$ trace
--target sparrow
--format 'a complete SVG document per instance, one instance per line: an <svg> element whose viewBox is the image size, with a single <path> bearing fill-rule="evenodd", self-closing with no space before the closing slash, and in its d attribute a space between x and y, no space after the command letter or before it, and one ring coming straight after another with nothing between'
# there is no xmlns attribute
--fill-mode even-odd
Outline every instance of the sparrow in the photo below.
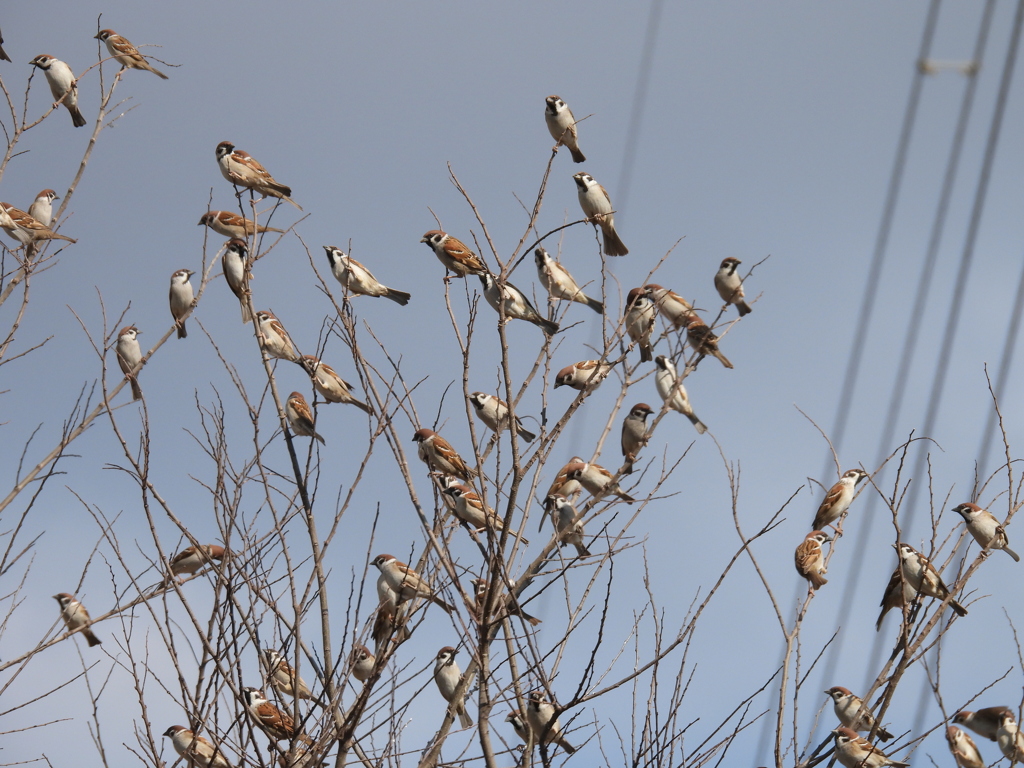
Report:
<svg viewBox="0 0 1024 768"><path fill-rule="evenodd" d="M455 660L456 649L450 646L445 646L437 652L433 674L435 682L443 698L451 705L456 690L462 679L462 674ZM466 710L464 701L459 700L451 707L458 716L462 728L468 728L473 726L474 722Z"/></svg>
<svg viewBox="0 0 1024 768"><path fill-rule="evenodd" d="M656 316L656 306L644 288L633 288L627 293L626 309L624 315L624 324L630 339L638 345L641 353L641 362L651 361L653 357L651 341L651 337Z"/></svg>
<svg viewBox="0 0 1024 768"><path fill-rule="evenodd" d="M44 224L38 221L27 213L5 202L0 202L3 212L0 216L0 227L11 237L26 246L42 241L58 239L76 244L77 240L55 232Z"/></svg>
<svg viewBox="0 0 1024 768"><path fill-rule="evenodd" d="M480 392L473 392L468 398L480 420L493 431L499 432L510 428L509 411L507 403L493 395ZM517 415L515 419L517 426L518 435L528 442L533 441L537 435L523 428L521 419Z"/></svg>
<svg viewBox="0 0 1024 768"><path fill-rule="evenodd" d="M561 727L555 712L555 707L547 700L543 690L538 689L530 692L527 707L527 724L534 734L545 743L553 743L559 745L569 754L575 753L575 748L561 735Z"/></svg>
<svg viewBox="0 0 1024 768"><path fill-rule="evenodd" d="M470 274L481 276L488 273L483 261L459 240L440 230L430 230L423 235L420 242L428 245L448 271L458 278L462 278ZM452 279L446 275L445 281Z"/></svg>
<svg viewBox="0 0 1024 768"><path fill-rule="evenodd" d="M307 738L296 725L292 717L267 699L261 690L251 687L244 687L242 691L242 697L249 717L272 739L276 741L287 739L298 739L308 742Z"/></svg>
<svg viewBox="0 0 1024 768"><path fill-rule="evenodd" d="M199 226L206 226L223 237L242 240L256 233L284 233L281 229L254 224L252 220L245 218L238 214L227 211L217 211L211 210L204 214L198 222Z"/></svg>
<svg viewBox="0 0 1024 768"><path fill-rule="evenodd" d="M855 731L869 731L875 727L875 718L862 700L847 689L841 686L834 686L824 692L831 697L834 703L834 713L843 726ZM879 739L886 741L892 739L893 735L883 728L879 728L877 734Z"/></svg>
<svg viewBox="0 0 1024 768"><path fill-rule="evenodd" d="M127 326L119 332L116 344L116 353L119 365L126 378L130 383L134 401L142 399L142 392L137 379L138 373L137 369L142 359L141 349L137 337L141 332L134 326Z"/></svg>
<svg viewBox="0 0 1024 768"><path fill-rule="evenodd" d="M291 429L297 436L312 437L325 444L324 438L315 431L315 420L307 402L301 392L293 391L286 402L285 412Z"/></svg>
<svg viewBox="0 0 1024 768"><path fill-rule="evenodd" d="M587 220L601 228L603 235L605 256L623 256L628 254L628 250L615 231L614 224L613 207L607 192L589 173L581 172L573 176L577 186L578 198L584 214Z"/></svg>
<svg viewBox="0 0 1024 768"><path fill-rule="evenodd" d="M215 560L221 562L226 554L224 547L217 545L204 545L200 547L190 546L174 555L169 562L170 578L179 577L186 575L193 575L208 564Z"/></svg>
<svg viewBox="0 0 1024 768"><path fill-rule="evenodd" d="M256 318L259 328L260 345L269 357L299 363L301 358L287 332L277 318L270 312L265 310L256 312Z"/></svg>
<svg viewBox="0 0 1024 768"><path fill-rule="evenodd" d="M971 737L960 729L949 725L946 730L946 737L950 751L954 757L956 763L959 768L985 768L985 763Z"/></svg>
<svg viewBox="0 0 1024 768"><path fill-rule="evenodd" d="M879 631L885 615L888 611L894 608L901 608L916 597L916 591L906 582L901 577L898 565L889 579L881 604L882 609L876 623L876 632Z"/></svg>
<svg viewBox="0 0 1024 768"><path fill-rule="evenodd" d="M488 272L479 276L483 288L485 299L499 315L504 310L504 319L506 323L511 319L521 319L538 326L549 336L558 332L559 327L558 323L544 318L531 303L524 293L507 281L504 286L500 286Z"/></svg>
<svg viewBox="0 0 1024 768"><path fill-rule="evenodd" d="M477 476L477 471L468 466L448 442L434 431L427 428L421 428L414 433L413 441L419 443L418 452L419 457L431 469L458 477L465 482Z"/></svg>
<svg viewBox="0 0 1024 768"><path fill-rule="evenodd" d="M506 717L506 722L511 723L514 730L518 737L525 743L530 742L530 735L529 728L520 711L517 709L511 711Z"/></svg>
<svg viewBox="0 0 1024 768"><path fill-rule="evenodd" d="M645 403L636 403L623 420L621 432L621 450L628 466L628 471L632 472L632 466L639 452L644 446L648 440L646 419L655 411Z"/></svg>
<svg viewBox="0 0 1024 768"><path fill-rule="evenodd" d="M3 39L0 35L0 59L11 62L11 60L7 53L6 53L2 47Z"/></svg>
<svg viewBox="0 0 1024 768"><path fill-rule="evenodd" d="M941 579L937 571L927 558L906 543L893 544L897 550L900 561L900 567L903 578L917 593L942 600L946 599L951 594ZM960 616L966 616L967 610L954 600L950 600L950 607Z"/></svg>
<svg viewBox="0 0 1024 768"><path fill-rule="evenodd" d="M832 486L821 503L815 516L812 525L815 530L820 530L836 521L846 513L855 495L857 486L868 477L868 473L860 469L851 469L844 473L839 481Z"/></svg>
<svg viewBox="0 0 1024 768"><path fill-rule="evenodd" d="M835 738L835 751L838 761L846 768L883 768L887 766L895 766L905 768L909 763L895 761L869 742L847 727L840 727L832 731Z"/></svg>
<svg viewBox="0 0 1024 768"><path fill-rule="evenodd" d="M58 106L59 102L64 104L71 116L74 127L82 127L88 123L77 106L77 83L73 71L66 63L48 54L40 54L28 63L43 71L54 99L54 107Z"/></svg>
<svg viewBox="0 0 1024 768"><path fill-rule="evenodd" d="M676 293L657 284L652 283L644 286L648 294L655 303L660 314L678 329L685 328L692 312L692 304Z"/></svg>
<svg viewBox="0 0 1024 768"><path fill-rule="evenodd" d="M232 143L225 141L217 145L216 156L222 175L235 186L249 189L266 197L272 197L285 200L300 210L304 210L291 197L291 188L276 181L262 165L243 150L237 149Z"/></svg>
<svg viewBox="0 0 1024 768"><path fill-rule="evenodd" d="M52 201L60 199L53 189L43 189L37 196L30 206L28 210L29 215L37 221L48 227L53 223Z"/></svg>
<svg viewBox="0 0 1024 768"><path fill-rule="evenodd" d="M737 258L727 257L722 262L719 269L714 278L714 284L722 300L727 304L734 304L737 308L741 318L752 311L751 307L744 300L745 296L741 279L736 269L741 263Z"/></svg>
<svg viewBox="0 0 1024 768"><path fill-rule="evenodd" d="M707 431L706 427L695 414L689 401L687 393L681 379L678 378L675 366L666 356L660 355L655 360L658 369L655 374L655 383L658 392L669 408L686 416L696 428L699 434L703 434Z"/></svg>
<svg viewBox="0 0 1024 768"><path fill-rule="evenodd" d="M570 477L570 473L574 470L578 468L577 465L585 463L580 456L575 456L570 459L568 463L560 469L547 492L546 496L550 496L555 494L559 494L569 498L581 491L582 487L578 481Z"/></svg>
<svg viewBox="0 0 1024 768"><path fill-rule="evenodd" d="M956 713L953 718L954 723L968 727L977 734L992 741L996 741L1003 714L1008 713L1012 714L1012 710L1005 706L996 706L979 709L975 712L964 710Z"/></svg>
<svg viewBox="0 0 1024 768"><path fill-rule="evenodd" d="M598 300L587 297L564 266L549 255L543 247L538 247L535 251L535 261L540 282L548 292L551 300L565 300L585 304L599 314L604 314L604 304Z"/></svg>
<svg viewBox="0 0 1024 768"><path fill-rule="evenodd" d="M807 534L803 542L795 550L795 563L797 572L808 581L811 590L815 590L828 582L824 577L825 569L824 555L822 548L823 544L831 539L827 534L821 531L815 530ZM843 725L850 725L844 721Z"/></svg>
<svg viewBox="0 0 1024 768"><path fill-rule="evenodd" d="M1024 762L1024 736L1020 732L1012 711L1007 710L1002 713L996 739L998 746L1005 757L1015 763Z"/></svg>
<svg viewBox="0 0 1024 768"><path fill-rule="evenodd" d="M564 145L568 148L575 163L585 162L586 158L579 149L576 122L570 110L564 101L557 94L546 97L545 120L549 132L557 145Z"/></svg>
<svg viewBox="0 0 1024 768"><path fill-rule="evenodd" d="M398 596L398 602L400 603L420 597L436 604L450 614L455 612L455 608L438 597L427 583L415 570L388 554L380 554L371 563L379 569L387 584Z"/></svg>
<svg viewBox="0 0 1024 768"><path fill-rule="evenodd" d="M121 65L123 69L128 68L149 71L163 79L169 78L150 64L129 41L112 30L106 29L99 32L94 38L104 42L111 57L115 58Z"/></svg>
<svg viewBox="0 0 1024 768"><path fill-rule="evenodd" d="M594 360L586 360L575 363L560 370L556 376L554 388L558 388L562 386L567 386L578 391L584 391L589 386L595 390L612 369L613 364Z"/></svg>
<svg viewBox="0 0 1024 768"><path fill-rule="evenodd" d="M486 579L473 579L471 582L473 586L473 614L479 624L484 622L484 611L489 584ZM511 616L517 616L528 622L533 626L539 625L543 621L529 614L520 607L517 600L512 594L508 594L504 600L496 601L495 609L499 603L508 609L507 613Z"/></svg>
<svg viewBox="0 0 1024 768"><path fill-rule="evenodd" d="M608 494L612 494L627 502L631 503L636 500L624 492L617 483L613 481L611 472L596 464L585 462L580 462L568 469L568 478L576 481L592 495L596 498Z"/></svg>
<svg viewBox="0 0 1024 768"><path fill-rule="evenodd" d="M364 682L369 679L373 671L376 659L374 655L363 645L356 643L353 647L350 656L350 670L353 677L360 682Z"/></svg>
<svg viewBox="0 0 1024 768"><path fill-rule="evenodd" d="M243 324L250 322L252 318L249 309L247 297L249 295L248 280L251 276L249 272L248 255L248 247L242 239L234 238L227 243L222 262L224 275L229 287L239 301L241 309Z"/></svg>
<svg viewBox="0 0 1024 768"><path fill-rule="evenodd" d="M403 306L407 305L412 296L408 293L389 288L380 283L369 270L359 262L346 254L340 249L334 246L323 246L330 264L332 273L338 282L351 294L387 298Z"/></svg>
<svg viewBox="0 0 1024 768"><path fill-rule="evenodd" d="M591 553L584 544L585 533L582 521L578 516L576 509L566 497L560 494L551 494L545 498L545 509L549 513L562 547L570 544L576 548L578 558L590 557Z"/></svg>
<svg viewBox="0 0 1024 768"><path fill-rule="evenodd" d="M186 758L186 765L196 768L231 768L220 749L203 737L195 735L193 731L179 725L173 725L162 735L170 738L175 751L182 757Z"/></svg>
<svg viewBox="0 0 1024 768"><path fill-rule="evenodd" d="M301 358L300 362L310 376L315 389L324 399L331 403L343 403L355 405L369 414L373 415L373 410L369 405L354 398L351 393L352 386L339 377L337 373L330 366L311 355L306 355Z"/></svg>
<svg viewBox="0 0 1024 768"><path fill-rule="evenodd" d="M320 703L312 694L308 685L296 672L286 658L275 649L269 648L263 650L263 659L267 668L267 680L274 689L280 693L296 698L316 701Z"/></svg>
<svg viewBox="0 0 1024 768"><path fill-rule="evenodd" d="M491 508L485 508L482 500L479 495L465 485L457 484L447 487L442 493L454 498L455 504L454 510L456 517L465 522L479 533L489 530L498 535L504 530L504 522ZM513 531L509 535L514 538L518 536L524 545L528 545L530 541L520 536L519 532Z"/></svg>
<svg viewBox="0 0 1024 768"><path fill-rule="evenodd" d="M967 529L983 549L1001 549L1019 563L1020 558L1014 551L1008 548L1008 538L1003 527L995 516L986 510L975 504L967 502L959 505L953 509L962 516L966 524Z"/></svg>
<svg viewBox="0 0 1024 768"><path fill-rule="evenodd" d="M182 269L173 273L171 277L169 296L170 310L177 327L177 338L183 338L187 337L185 321L188 313L193 308L194 295L192 286L188 279L195 273L186 269Z"/></svg>
<svg viewBox="0 0 1024 768"><path fill-rule="evenodd" d="M74 596L68 593L60 593L53 596L59 603L61 610L61 615L69 632L80 630L90 647L101 644L101 640L96 637L89 627L90 619L88 611Z"/></svg>
<svg viewBox="0 0 1024 768"><path fill-rule="evenodd" d="M406 606L401 605L397 593L389 586L384 574L380 573L377 578L376 585L379 603L371 635L379 651L398 628L397 642L402 642L410 636L411 632L405 625L407 611Z"/></svg>
<svg viewBox="0 0 1024 768"><path fill-rule="evenodd" d="M718 345L718 337L706 323L695 314L691 314L686 326L688 340L692 348L702 356L711 356L717 358L727 369L733 369L733 365L720 351Z"/></svg>

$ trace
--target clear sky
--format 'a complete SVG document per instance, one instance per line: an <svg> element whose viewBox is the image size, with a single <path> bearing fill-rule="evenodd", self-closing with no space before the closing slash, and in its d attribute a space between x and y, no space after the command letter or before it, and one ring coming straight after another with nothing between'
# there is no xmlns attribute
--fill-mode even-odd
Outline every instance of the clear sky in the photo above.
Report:
<svg viewBox="0 0 1024 768"><path fill-rule="evenodd" d="M782 524L754 549L790 622L799 583L791 559L820 501L828 448L813 424L831 430L868 273L928 3L668 2L661 11L634 145L630 141L650 6L632 3L154 3L56 1L12 4L0 20L11 63L0 62L0 74L19 112L32 57L49 52L81 72L96 61L96 17L166 63L167 82L143 72L128 73L117 91L127 113L102 134L61 230L80 241L38 277L13 353L53 336L42 350L3 367L4 472L13 485L22 444L38 424L29 460L51 449L80 390L99 376L99 364L76 315L95 336L124 309L150 344L168 328L167 283L176 268L199 269L206 230L195 225L207 207L228 208L233 200L213 157L217 142L229 140L261 161L309 214L296 230L324 271L323 244L347 247L385 283L414 294L409 307L364 299L356 309L403 362L421 415L432 420L445 387L457 381L441 411L452 443L468 442L459 359L442 299L441 267L419 239L437 217L456 236L482 235L471 211L447 178L449 165L476 203L504 257L519 242L533 200L552 145L543 120L544 96L559 93L578 116L586 169L610 190L629 255L610 264L624 290L638 284L681 237L656 279L711 312L719 309L711 278L726 255L760 266L746 286L756 308L721 341L734 371L706 360L687 385L694 406L717 440L699 439L665 490L676 495L648 507L632 534L644 537L654 590L672 627L711 585L738 545L723 458L740 471L739 513L746 532L757 530L802 485ZM940 347L1015 9L998 4L904 404L886 447L879 444L966 77L951 69L927 78L839 463L869 469L922 426L937 359L949 358L949 376L933 434L932 483L941 541L960 518L948 510L970 496L982 429L992 407L983 370L998 368L1024 252L1022 112L1019 77L1011 92L954 346ZM218 277L197 310L188 339L167 344L142 374L153 435L154 481L198 539L215 536L209 496L196 480L209 480L210 465L190 434L202 428L196 405L224 396L230 430L246 428L229 381L199 321L255 392L263 375L248 327L241 329L234 300ZM101 532L76 494L114 518L121 546L142 566L153 550L134 483L109 466L125 460L103 419L81 439L38 501L28 529L45 532L16 623L6 628L0 658L11 658L36 641L57 616L50 594L72 590ZM892 528L867 492L854 506L825 586L806 621L802 672L838 626L843 629L843 653L811 673L808 692L839 684L859 691L880 667L872 648L878 600L895 563ZM747 560L734 571L704 618L689 658L697 670L682 721L696 720L694 744L773 673L783 639L757 576ZM980 600L947 636L941 690L950 712L1018 661L1009 622L1020 625L1019 565L997 552L970 584ZM358 493L366 514L345 519L346 545L333 566L338 603L362 568L376 502L389 523L374 548L404 554L423 541L387 451L379 450ZM68 189L89 132L58 113L26 135L2 177L2 199L26 209L40 188ZM319 292L301 242L291 235L258 268L253 289L296 338L315 340L331 307ZM351 479L349 442L365 440L365 418L355 409L331 408L320 417L323 514ZM80 685L66 695L82 707L70 720L4 740L6 762L36 757L42 732L53 765L71 765L88 734L86 699ZM980 3L943 3L933 47L937 60L969 60L981 15ZM932 728L942 715L914 676L902 685L886 718L894 732ZM138 709L126 675L118 669L101 705L117 765ZM594 444L615 397L611 390L594 395L542 475ZM542 232L579 217L571 159L556 157L540 222ZM30 669L6 698L26 697L80 662L67 642ZM596 279L600 267L588 228L568 230L558 245L563 260L582 281ZM578 308L555 361L584 359L597 336L589 310ZM696 438L688 421L668 415L653 439L651 454L677 457ZM109 571L94 558L81 589L95 614L112 603ZM643 603L638 556L625 561L614 606L627 613ZM1021 444L1020 365L1012 367L1003 412L1012 446ZM729 752L736 765L768 764L763 733L755 726ZM928 534L928 478L921 474L913 523L903 536L917 547ZM183 718L171 697L153 688L147 704L159 730ZM629 718L610 702L594 709L606 748ZM1021 682L1018 667L979 704L1016 704ZM421 667L452 637L430 626L431 634L409 651ZM410 745L436 727L430 700L411 712ZM100 86L94 69L79 84L83 113L94 118ZM482 389L494 386L496 351L483 348L475 359ZM27 114L40 115L52 100L39 72L33 81ZM535 354L539 331L512 325L509 343ZM805 735L823 697L809 693L798 715ZM565 610L555 598L534 603L551 628ZM2 731L45 718L32 708L5 717ZM1005 479L979 501L1006 514ZM336 341L324 357L351 379L351 364ZM950 764L939 730L920 749ZM283 392L306 385L296 368L279 374ZM527 261L512 280L532 292L536 274ZM870 505L877 519L860 552L855 547ZM863 565L849 604L842 599L855 560ZM288 226L301 214L283 205L272 223ZM137 431L136 405L118 412L123 424ZM572 400L562 389L547 395L557 411ZM536 415L541 393L530 392L520 408ZM876 480L890 494L896 473L889 466ZM887 653L899 622L890 617L883 627ZM612 437L603 464L617 467L617 439ZM634 399L658 402L648 379ZM419 464L412 469L423 499L428 487ZM147 616L136 619L136 641L142 642ZM583 759L599 761L596 738ZM979 472L995 470L1001 450Z"/></svg>

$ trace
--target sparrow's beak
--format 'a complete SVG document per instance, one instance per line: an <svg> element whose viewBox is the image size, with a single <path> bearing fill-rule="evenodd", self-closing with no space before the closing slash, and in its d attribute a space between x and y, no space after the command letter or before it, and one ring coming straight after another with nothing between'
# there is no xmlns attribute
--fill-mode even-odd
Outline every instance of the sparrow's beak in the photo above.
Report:
<svg viewBox="0 0 1024 768"><path fill-rule="evenodd" d="M97 35L92 38L94 39L101 39L101 38L100 34L97 34Z"/></svg>

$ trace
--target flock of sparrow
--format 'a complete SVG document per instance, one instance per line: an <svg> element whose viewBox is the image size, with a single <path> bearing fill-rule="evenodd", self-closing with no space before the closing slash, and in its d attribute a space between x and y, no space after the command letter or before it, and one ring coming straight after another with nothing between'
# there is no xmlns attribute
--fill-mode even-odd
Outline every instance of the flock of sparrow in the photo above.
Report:
<svg viewBox="0 0 1024 768"><path fill-rule="evenodd" d="M268 357L294 362L304 369L317 393L329 403L351 403L373 416L373 408L352 395L352 388L328 365L312 355L302 355L279 320L267 310L252 312L247 239L264 232L282 233L229 211L209 211L198 221L226 239L222 262L225 279L240 304L243 323L256 319L258 341ZM644 362L656 362L655 385L666 407L687 416L700 434L707 430L693 409L674 362L664 354L654 358L652 341L657 314L685 336L699 357L710 356L733 368L718 346L718 338L685 298L654 283L628 291L623 326ZM503 534L504 522L470 486L478 471L467 464L449 442L431 429L421 428L412 437L449 510L475 533ZM548 336L558 333L558 323L542 315L519 288L490 272L483 260L460 240L440 230L429 230L422 238L446 268L446 280L478 276L485 299L506 322L515 318L537 325ZM594 498L610 495L632 502L607 469L576 456L559 471L544 500L561 546L572 545L580 558L589 556L582 522L571 500L585 488ZM413 568L384 553L371 562L380 570L377 587L380 600L372 633L379 652L393 634L403 637L409 603L420 598L451 612L456 608L442 600ZM859 697L840 685L828 689L840 726L833 731L837 760L847 768L877 768L908 765L892 759L856 732L869 730L884 741L892 738ZM813 590L826 584L824 544L832 539L824 529L841 522L867 472L851 468L825 495L808 533L795 552L796 569ZM899 563L886 588L876 629L891 608L902 608L921 596L943 600L961 617L967 610L954 600L929 559L906 543L898 543ZM276 181L259 162L227 141L215 148L219 169L240 195L244 189L301 207L291 199L291 188ZM30 251L46 240L76 241L51 230L54 190L42 190L27 212L0 202L0 228ZM524 743L556 744L569 753L576 751L562 734L556 708L541 688L528 693L526 715L515 709L506 717ZM1024 762L1024 741L1009 707L957 712L953 721L998 744L1005 757ZM573 175L584 217L602 230L603 252L610 257L629 253L616 231L610 195L589 173ZM382 285L366 267L334 246L324 246L332 273L348 294L386 298L405 306L411 294ZM578 302L603 315L604 303L587 296L565 267L540 246L534 252L539 281L552 301ZM249 716L271 739L308 741L298 723L256 688L246 687L241 692ZM44 53L29 62L44 72L55 100L66 107L76 128L87 124L77 105L77 86L70 66ZM536 438L501 398L476 391L468 397L480 421L496 433L507 430L528 442ZM434 677L439 690L464 729L474 723L456 690L462 681L454 647L446 646L435 657ZM971 502L955 507L978 544L987 549L1001 549L1017 560L1002 526L993 514ZM579 147L577 122L561 97L546 98L545 120L556 145L565 145L576 164L586 160ZM229 768L218 747L178 724L166 732L177 752L202 767ZM268 681L277 692L322 704L278 650L263 650ZM646 420L655 410L645 403L636 403L622 423L621 441L625 475L650 437ZM554 386L593 391L614 367L612 361L584 360L559 370ZM135 325L119 332L115 355L137 401L142 395L137 376L144 361ZM169 300L179 339L187 336L185 321L195 306L190 269L180 269L171 276ZM736 306L741 317L749 313L736 258L724 258L713 281L721 300ZM170 560L168 579L194 574L227 554L222 546L188 547ZM166 79L124 37L105 29L96 36L124 68L146 70ZM292 433L323 441L305 397L297 390L286 399L285 412ZM88 612L71 594L55 595L68 631L80 631L90 647L101 642L91 630ZM985 766L971 737L953 725L946 730L950 748L961 768ZM351 654L351 675L363 683L379 673L376 655L359 643ZM486 580L475 579L473 610L480 618L489 586ZM504 609L534 625L540 623L507 595ZM505 533L528 545L518 531Z"/></svg>
<svg viewBox="0 0 1024 768"><path fill-rule="evenodd" d="M869 731L885 742L894 736L879 724L863 700L841 685L824 691L833 701L835 715L842 725L833 731L836 757L847 768L878 768L909 765L893 759L857 732ZM841 532L842 518L846 515L857 492L858 485L870 476L860 468L848 470L828 492L819 507L812 523L812 530L794 552L797 572L807 580L811 591L826 585L824 544L833 539L824 529L830 526ZM967 615L967 610L955 600L930 559L906 543L895 544L899 562L888 583L881 604L881 612L876 623L876 631L880 630L884 618L888 610L909 608L921 597L935 598L946 604L959 616ZM1003 755L1013 761L1024 762L1024 736L1019 731L1014 713L1009 707L1002 706L955 713L953 722L997 743ZM992 513L976 504L968 502L957 505L953 510L963 518L967 530L983 549L1004 551L1017 562L1020 558L1008 545L1008 538L1003 526ZM985 764L971 736L951 724L945 731L949 747L960 768L984 768Z"/></svg>

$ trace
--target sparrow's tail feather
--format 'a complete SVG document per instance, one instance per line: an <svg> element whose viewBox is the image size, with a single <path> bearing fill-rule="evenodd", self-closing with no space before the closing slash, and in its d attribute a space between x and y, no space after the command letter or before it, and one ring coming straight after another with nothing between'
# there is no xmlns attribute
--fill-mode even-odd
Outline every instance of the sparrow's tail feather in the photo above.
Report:
<svg viewBox="0 0 1024 768"><path fill-rule="evenodd" d="M168 76L151 65L147 61L145 68L149 71L161 78L166 80L169 79Z"/></svg>
<svg viewBox="0 0 1024 768"><path fill-rule="evenodd" d="M370 415L374 415L374 411L369 404L353 399L350 402L361 409L365 412Z"/></svg>
<svg viewBox="0 0 1024 768"><path fill-rule="evenodd" d="M387 298L403 306L407 305L411 298L411 294L393 289L389 288L387 289L386 298Z"/></svg>
<svg viewBox="0 0 1024 768"><path fill-rule="evenodd" d="M461 727L464 728L471 728L474 724L473 719L466 710L464 704L460 709L458 713Z"/></svg>
<svg viewBox="0 0 1024 768"><path fill-rule="evenodd" d="M589 550L584 544L580 543L574 543L577 553L578 557L583 558L590 557L592 553Z"/></svg>
<svg viewBox="0 0 1024 768"><path fill-rule="evenodd" d="M68 106L69 114L70 112L72 118L74 127L83 127L88 123L77 106Z"/></svg>
<svg viewBox="0 0 1024 768"><path fill-rule="evenodd" d="M885 741L891 740L893 738L893 734L885 729L881 727L878 731L877 735L880 740Z"/></svg>
<svg viewBox="0 0 1024 768"><path fill-rule="evenodd" d="M642 341L639 345L641 356L641 362L648 362L653 360L653 355L652 348L649 341Z"/></svg>
<svg viewBox="0 0 1024 768"><path fill-rule="evenodd" d="M179 325L177 331L177 338L187 338L187 333L186 326L183 320Z"/></svg>
<svg viewBox="0 0 1024 768"><path fill-rule="evenodd" d="M733 369L734 367L732 363L719 351L716 350L713 354L723 365L725 367L729 369Z"/></svg>
<svg viewBox="0 0 1024 768"><path fill-rule="evenodd" d="M526 441L531 442L536 438L536 434L529 431L520 426L518 429L518 435Z"/></svg>
<svg viewBox="0 0 1024 768"><path fill-rule="evenodd" d="M1015 562L1020 562L1020 557L1012 550L1005 546L1001 549L1013 558Z"/></svg>
<svg viewBox="0 0 1024 768"><path fill-rule="evenodd" d="M967 615L967 610L961 605L955 601L951 601L950 606L957 614L962 617Z"/></svg>
<svg viewBox="0 0 1024 768"><path fill-rule="evenodd" d="M612 224L604 223L602 226L604 237L604 251L607 256L624 256L628 254L628 250L617 234Z"/></svg>
<svg viewBox="0 0 1024 768"><path fill-rule="evenodd" d="M136 378L133 376L128 378L129 380L133 396L133 400L137 401L142 399L142 391L140 386Z"/></svg>
<svg viewBox="0 0 1024 768"><path fill-rule="evenodd" d="M736 304L740 317L742 317L752 312L752 308L744 301L741 301Z"/></svg>
<svg viewBox="0 0 1024 768"><path fill-rule="evenodd" d="M707 430L707 428L696 415L692 413L686 415L693 424L697 430L699 434L704 434Z"/></svg>
<svg viewBox="0 0 1024 768"><path fill-rule="evenodd" d="M603 303L591 298L587 298L586 301L587 305L593 310L599 314L604 314L605 309Z"/></svg>
<svg viewBox="0 0 1024 768"><path fill-rule="evenodd" d="M571 155L574 163L582 163L586 161L585 155L577 148L576 149L570 148Z"/></svg>
<svg viewBox="0 0 1024 768"><path fill-rule="evenodd" d="M103 642L91 632L92 631L87 629L82 632L87 641L88 646L92 647L98 645Z"/></svg>
<svg viewBox="0 0 1024 768"><path fill-rule="evenodd" d="M286 195L281 198L288 202L297 208L297 209L301 211L305 210L288 195Z"/></svg>
<svg viewBox="0 0 1024 768"><path fill-rule="evenodd" d="M559 329L559 324L555 322L537 315L535 321L536 324L549 336L557 333Z"/></svg>

